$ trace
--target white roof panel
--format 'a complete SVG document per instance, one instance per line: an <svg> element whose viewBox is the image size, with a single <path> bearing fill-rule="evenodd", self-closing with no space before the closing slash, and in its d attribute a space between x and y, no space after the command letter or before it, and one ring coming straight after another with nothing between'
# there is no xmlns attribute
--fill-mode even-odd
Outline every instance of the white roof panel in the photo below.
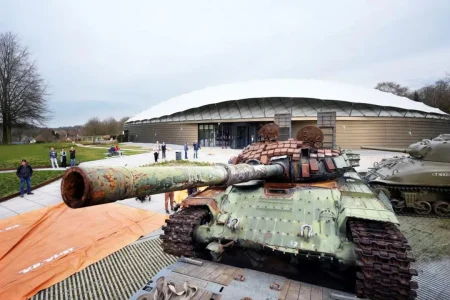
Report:
<svg viewBox="0 0 450 300"><path fill-rule="evenodd" d="M429 106L422 103L413 101L405 97L402 97L368 88L334 82L315 80L287 79L271 79L269 80L258 80L214 86L184 94L170 99L155 105L131 118L126 122L157 118L194 108L225 101L258 98L288 97L289 98L311 98L325 100L345 101L350 102L376 105L386 107L393 107L408 110L412 110L430 113L446 115L443 111Z"/></svg>

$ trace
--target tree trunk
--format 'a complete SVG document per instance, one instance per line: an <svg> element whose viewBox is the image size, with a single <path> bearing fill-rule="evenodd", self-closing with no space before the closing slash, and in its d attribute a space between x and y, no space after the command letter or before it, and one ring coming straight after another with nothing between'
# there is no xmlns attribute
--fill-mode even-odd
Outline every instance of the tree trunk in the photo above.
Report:
<svg viewBox="0 0 450 300"><path fill-rule="evenodd" d="M8 134L8 126L5 124L3 124L2 127L2 131L3 135L2 144L5 144L3 145L9 144L10 140Z"/></svg>

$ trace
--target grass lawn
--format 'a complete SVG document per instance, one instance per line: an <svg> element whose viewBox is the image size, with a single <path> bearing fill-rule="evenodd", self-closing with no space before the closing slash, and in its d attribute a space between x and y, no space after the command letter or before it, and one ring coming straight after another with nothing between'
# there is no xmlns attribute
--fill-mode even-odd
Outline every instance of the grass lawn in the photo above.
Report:
<svg viewBox="0 0 450 300"><path fill-rule="evenodd" d="M0 197L4 197L20 191L20 179L16 176L15 172L11 173L0 173L0 182L3 184L0 184ZM31 178L31 182L32 188L37 185L51 179L63 174L66 171L60 170L62 171L37 171L33 172L33 177ZM24 187L26 190L26 182Z"/></svg>
<svg viewBox="0 0 450 300"><path fill-rule="evenodd" d="M63 147L67 154L67 165L70 165L69 152L70 147L73 146L76 151L76 163L102 159L105 158L106 149L101 149L81 147L74 146L69 143L43 143L41 144L6 145L0 145L0 169L13 168L18 168L22 159L26 159L29 164L33 167L44 167L42 166L51 167L49 156L50 149L53 145L58 154L58 164L60 164L60 152ZM131 151L127 151L125 154L129 155L142 153L143 152Z"/></svg>

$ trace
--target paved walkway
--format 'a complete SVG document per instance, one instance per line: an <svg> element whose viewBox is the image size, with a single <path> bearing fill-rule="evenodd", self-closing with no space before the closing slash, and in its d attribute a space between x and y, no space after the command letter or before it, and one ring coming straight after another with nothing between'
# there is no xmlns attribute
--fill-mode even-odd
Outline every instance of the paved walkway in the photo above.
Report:
<svg viewBox="0 0 450 300"><path fill-rule="evenodd" d="M23 198L17 197L0 203L0 220L12 216L59 203L62 201L60 190L60 179L39 189L33 190L34 195L27 195ZM132 155L81 163L82 166L121 166L136 167L154 163L153 153L144 153L140 154ZM214 148L202 148L199 152L199 158L195 161L226 163L231 156L236 156L241 150ZM121 204L161 213L165 213L164 206L164 194L152 195L152 201L142 203L132 198L116 202ZM374 162L381 160L383 158L391 157L399 153L385 153L383 152L362 150L357 152L361 154L361 166L356 170L360 171L372 166ZM167 160L175 160L175 151L172 150L166 153ZM193 151L188 151L189 161L193 161Z"/></svg>

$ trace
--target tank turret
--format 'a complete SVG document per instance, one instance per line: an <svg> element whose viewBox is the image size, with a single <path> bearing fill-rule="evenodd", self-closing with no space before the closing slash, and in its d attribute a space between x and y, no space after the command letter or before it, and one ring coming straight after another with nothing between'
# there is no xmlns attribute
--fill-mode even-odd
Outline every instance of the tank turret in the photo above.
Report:
<svg viewBox="0 0 450 300"><path fill-rule="evenodd" d="M424 161L429 161L450 163L450 144L448 141L428 140L424 140L422 141L411 144L408 148L404 149L395 148L377 147L368 147L362 146L361 149L362 149L393 152L397 152L409 154L411 157L420 159Z"/></svg>
<svg viewBox="0 0 450 300"><path fill-rule="evenodd" d="M406 149L402 149L375 147L360 147L366 149L407 153L410 157L397 157L384 159L379 162L375 162L373 167L363 176L367 183L378 193L383 192L383 194L389 198L396 212L401 212L405 209L412 209L418 214L425 215L433 212L439 216L450 217L450 203L448 199L450 192L450 142L445 140L425 140L412 144Z"/></svg>
<svg viewBox="0 0 450 300"><path fill-rule="evenodd" d="M319 128L307 125L297 133L296 140L277 141L278 126L272 123L264 126L259 131L260 141L247 147L228 165L219 164L212 166L195 167L155 166L134 168L116 167L76 167L68 169L61 182L61 191L65 203L73 208L102 204L133 197L206 186L204 190L191 194L180 203L166 221L161 238L164 252L175 256L196 257L206 257L219 262L226 254L247 260L256 268L276 268L283 272L307 260L324 265L332 272L340 274L346 269L355 281L355 292L360 297L375 299L415 299L417 284L410 279L418 273L411 268L408 250L409 245L397 226L399 223L387 198L374 193L354 169L359 163L359 153L322 148L324 136ZM395 251L391 251L386 255L379 249L386 249L386 245L395 245Z"/></svg>
<svg viewBox="0 0 450 300"><path fill-rule="evenodd" d="M214 166L178 167L139 167L135 168L117 167L75 167L68 169L62 179L61 191L64 202L71 208L77 208L113 202L129 198L187 189L192 187L215 186L227 186L252 180L265 179L269 178L274 182L297 182L326 181L341 177L345 172L358 165L359 155L348 153L331 152L331 150L320 150L309 148L299 148L300 142L284 142L258 143L243 151L246 162L232 165L226 165L218 164ZM265 148L276 149L286 147L275 151L262 159L258 159ZM252 149L257 149L254 153Z"/></svg>

